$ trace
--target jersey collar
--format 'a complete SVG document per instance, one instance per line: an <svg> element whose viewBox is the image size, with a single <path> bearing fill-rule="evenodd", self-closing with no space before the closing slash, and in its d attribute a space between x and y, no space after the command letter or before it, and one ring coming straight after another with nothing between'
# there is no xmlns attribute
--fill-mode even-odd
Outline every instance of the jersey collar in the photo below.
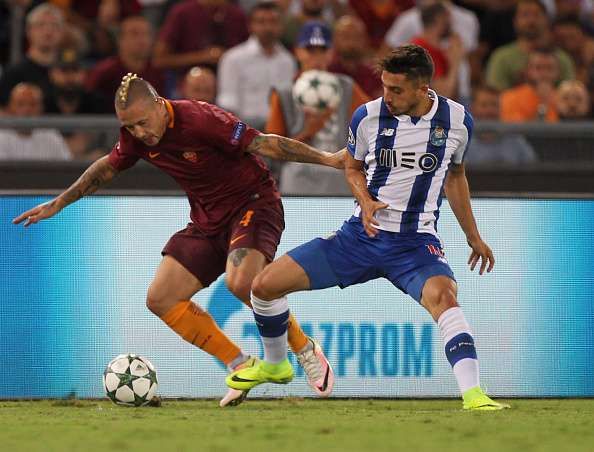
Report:
<svg viewBox="0 0 594 452"><path fill-rule="evenodd" d="M169 128L173 128L174 126L174 111L172 106L170 102L166 99L164 99L165 106L168 112L170 120L167 126Z"/></svg>

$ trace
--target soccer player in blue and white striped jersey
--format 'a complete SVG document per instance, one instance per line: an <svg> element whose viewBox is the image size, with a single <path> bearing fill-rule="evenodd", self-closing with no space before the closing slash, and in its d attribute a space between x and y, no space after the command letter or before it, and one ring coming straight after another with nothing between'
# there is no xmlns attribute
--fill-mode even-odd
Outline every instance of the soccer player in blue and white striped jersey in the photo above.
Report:
<svg viewBox="0 0 594 452"><path fill-rule="evenodd" d="M433 72L433 62L425 50L415 44L397 48L381 62L384 96L363 105L353 114L345 159L345 175L357 201L355 212L333 236L324 239L317 238L290 251L267 267L254 280L251 299L255 318L264 344L265 359L228 376L226 382L231 388L247 390L263 382L286 383L292 379L293 371L287 357L287 326L289 311L286 295L295 291L320 289L336 286L345 287L383 277L421 304L436 321L443 340L446 356L452 367L462 395L464 409L497 410L508 406L492 400L480 389L478 361L471 330L457 301L457 285L437 234L437 225L444 187L450 205L472 249L468 263L472 271L480 261L480 274L491 271L494 265L493 252L480 236L471 208L469 191L463 161L472 133L472 117L463 106L432 91L429 86ZM327 369L312 382L322 396L329 395L333 384L332 373Z"/></svg>

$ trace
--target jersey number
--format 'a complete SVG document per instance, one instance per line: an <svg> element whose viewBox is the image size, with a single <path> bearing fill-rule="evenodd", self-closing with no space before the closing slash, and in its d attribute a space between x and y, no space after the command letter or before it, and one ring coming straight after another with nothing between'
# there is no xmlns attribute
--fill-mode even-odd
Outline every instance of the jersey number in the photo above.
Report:
<svg viewBox="0 0 594 452"><path fill-rule="evenodd" d="M253 215L254 211L252 210L248 210L243 217L239 224L245 227L247 227L249 224Z"/></svg>

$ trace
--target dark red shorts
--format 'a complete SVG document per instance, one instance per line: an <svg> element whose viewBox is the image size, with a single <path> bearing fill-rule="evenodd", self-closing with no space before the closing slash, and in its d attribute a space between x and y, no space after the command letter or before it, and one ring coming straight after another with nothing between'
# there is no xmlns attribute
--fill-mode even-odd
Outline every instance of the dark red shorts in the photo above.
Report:
<svg viewBox="0 0 594 452"><path fill-rule="evenodd" d="M205 235L191 223L184 229L174 234L169 240L162 251L162 255L170 255L196 276L204 287L208 286L224 273L228 254L233 250L239 248L247 248L259 250L269 262L273 260L284 228L284 212L281 200L260 200L249 203L237 212L230 220L227 227L215 235Z"/></svg>

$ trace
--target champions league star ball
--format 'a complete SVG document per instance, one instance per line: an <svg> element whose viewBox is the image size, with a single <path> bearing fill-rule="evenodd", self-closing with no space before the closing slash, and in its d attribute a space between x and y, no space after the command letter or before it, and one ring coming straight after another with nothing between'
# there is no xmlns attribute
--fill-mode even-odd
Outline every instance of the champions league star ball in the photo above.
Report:
<svg viewBox="0 0 594 452"><path fill-rule="evenodd" d="M296 102L303 107L308 107L323 110L337 107L340 101L340 86L338 77L331 73L318 70L310 70L301 74L294 84L292 92Z"/></svg>
<svg viewBox="0 0 594 452"><path fill-rule="evenodd" d="M104 372L103 379L103 383L106 394L113 402L120 405L133 406L142 406L148 404L155 394L158 386L157 375L154 367L151 362L144 358L134 354L122 354L113 359L107 366Z"/></svg>

